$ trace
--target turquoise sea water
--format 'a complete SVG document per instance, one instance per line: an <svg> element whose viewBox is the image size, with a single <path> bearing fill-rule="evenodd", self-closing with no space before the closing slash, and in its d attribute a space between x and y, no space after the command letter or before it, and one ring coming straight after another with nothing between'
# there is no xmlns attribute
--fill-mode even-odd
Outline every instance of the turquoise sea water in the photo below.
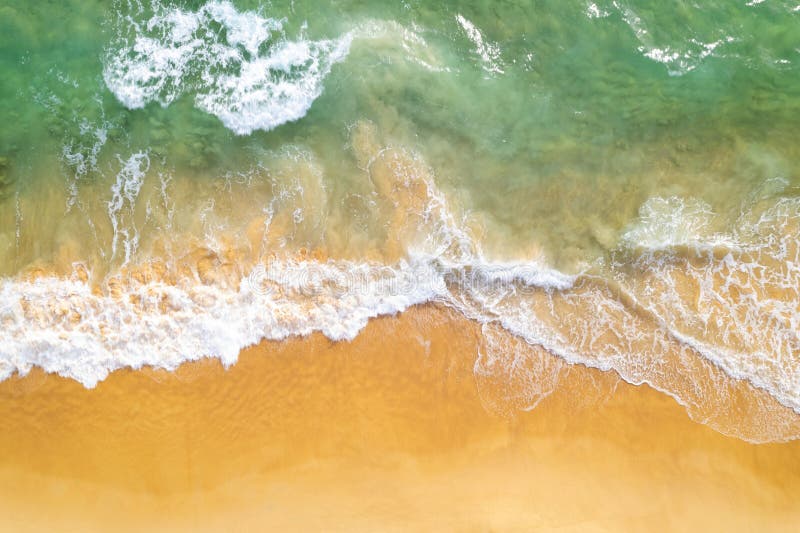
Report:
<svg viewBox="0 0 800 533"><path fill-rule="evenodd" d="M244 344L320 330L333 339L353 338L368 318L432 300L453 307L490 328L475 372L507 372L525 357L498 338L496 327L561 360L613 370L632 383L649 383L685 404L690 415L723 431L756 441L796 438L800 425L797 242L800 150L795 140L800 119L800 3L775 1L284 2L215 0L188 2L158 0L31 2L0 1L0 273L4 278L0 299L0 374L24 373L34 364L92 385L116 367L149 364L171 368L183 361L211 354L231 363ZM748 408L733 415L742 395Z"/></svg>

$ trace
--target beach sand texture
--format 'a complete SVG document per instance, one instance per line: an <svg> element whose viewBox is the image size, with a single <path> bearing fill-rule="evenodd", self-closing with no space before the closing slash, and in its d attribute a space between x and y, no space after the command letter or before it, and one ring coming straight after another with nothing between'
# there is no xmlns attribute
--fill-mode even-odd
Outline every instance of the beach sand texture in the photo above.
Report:
<svg viewBox="0 0 800 533"><path fill-rule="evenodd" d="M185 364L176 372L122 369L90 391L74 381L36 371L24 378L13 378L0 384L0 530L140 530L529 531L537 528L564 531L665 530L793 530L800 519L795 497L800 487L800 447L799 443L752 445L691 421L675 401L644 386L632 386L600 371L572 366L554 391L529 412L515 411L511 417L497 415L509 400L509 390L475 378L473 366L479 336L474 324L443 308L422 305L396 317L377 318L352 342L332 342L320 335L263 344L244 350L237 364L226 370L214 359Z"/></svg>

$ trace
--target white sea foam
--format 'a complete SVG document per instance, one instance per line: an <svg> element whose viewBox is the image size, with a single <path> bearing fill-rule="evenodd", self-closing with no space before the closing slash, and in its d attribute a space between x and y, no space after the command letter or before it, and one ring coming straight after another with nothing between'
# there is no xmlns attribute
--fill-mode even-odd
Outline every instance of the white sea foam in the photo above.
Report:
<svg viewBox="0 0 800 533"><path fill-rule="evenodd" d="M113 236L111 245L112 253L112 260L116 256L118 245L121 241L124 249L124 263L128 263L137 249L139 238L139 232L133 219L136 205L136 200L142 187L146 174L150 167L150 160L147 152L139 152L132 155L125 161L118 157L121 168L111 189L111 198L108 203L108 213L113 229Z"/></svg>
<svg viewBox="0 0 800 533"><path fill-rule="evenodd" d="M155 100L165 107L183 94L193 95L199 108L220 118L224 125L238 134L248 134L255 130L268 130L303 117L322 92L324 80L333 65L346 57L351 41L349 34L330 40L289 39L283 31L285 20L266 17L257 12L239 11L229 1L211 0L194 12L152 2L149 19L137 22L131 17L120 18L117 39L107 48L103 74L106 85L127 108L137 109ZM216 31L219 25L225 31Z"/></svg>
<svg viewBox="0 0 800 533"><path fill-rule="evenodd" d="M481 31L470 21L458 13L456 20L475 47L475 51L481 59L482 68L487 72L491 74L501 74L505 71L502 65L500 46L496 43L486 39Z"/></svg>
<svg viewBox="0 0 800 533"><path fill-rule="evenodd" d="M618 1L614 0L612 4L624 21L633 32L640 44L638 51L647 58L664 65L671 76L682 76L698 68L707 57L719 54L718 48L725 44L735 42L735 37L728 35L722 35L712 41L705 42L693 37L677 43L664 43L651 32L646 23L632 8ZM590 18L598 18L594 16L596 6L589 7Z"/></svg>
<svg viewBox="0 0 800 533"><path fill-rule="evenodd" d="M116 368L149 366L173 369L183 362L210 355L233 365L241 348L259 341L320 332L334 340L352 340L372 317L397 313L422 302L437 302L485 325L487 336L476 361L476 374L485 379L514 378L516 386L508 401L518 408L531 408L554 388L560 363L549 358L615 372L633 384L648 383L684 404L691 416L723 432L756 442L800 438L800 336L800 248L797 237L800 226L800 200L755 193L737 221L721 225L709 206L695 199L653 198L642 206L639 219L628 227L609 260L573 277L534 261L506 262L487 256L450 204L420 157L399 148L379 147L363 139L353 144L365 152L365 170L384 209L392 209L403 224L393 228L404 247L395 262L293 259L279 255L261 261L233 282L196 272L169 283L140 276L111 277L99 290L76 278L5 279L0 284L0 377L28 372L33 365L75 379L90 388ZM304 187L274 191L278 202L265 208L270 218L278 215L318 227L313 218L324 216L327 194L311 160ZM108 214L121 222L132 222L132 206L140 191L148 156L142 153L123 159ZM218 248L210 230L205 247ZM514 335L505 352L503 335ZM749 399L745 409L740 403L743 390ZM498 409L501 397L488 400ZM264 222L268 234L272 218Z"/></svg>
<svg viewBox="0 0 800 533"><path fill-rule="evenodd" d="M241 348L264 339L278 339L320 331L333 340L352 340L372 317L400 312L415 304L437 301L456 307L460 305L451 285L468 286L470 291L481 294L500 289L567 289L575 279L535 262L494 262L487 260L453 214L444 195L435 187L432 177L413 153L381 151L393 179L416 191L419 184L425 194L417 208L426 227L404 258L393 264L369 262L276 259L260 263L236 284L199 283L190 278L177 284L137 281L133 278L112 278L101 292L93 291L88 283L74 279L47 277L31 281L4 279L0 286L0 377L27 372L34 365L93 386L117 368L149 366L173 369L183 362L205 356L219 357L226 365L234 363ZM135 239L135 227L130 231L133 207L150 161L146 153L138 153L123 161L108 206L115 232L115 242ZM298 200L313 192L300 190Z"/></svg>
<svg viewBox="0 0 800 533"><path fill-rule="evenodd" d="M666 65L670 75L679 76L695 70L706 57L711 56L720 45L734 41L733 37L728 36L711 42L703 42L696 39L690 39L684 46L684 50L679 51L669 46L659 47L648 44L640 46L638 50L644 55L652 60Z"/></svg>
<svg viewBox="0 0 800 533"><path fill-rule="evenodd" d="M22 233L22 229L23 217L21 207L20 205L19 192L15 192L15 248L17 251L19 250Z"/></svg>
<svg viewBox="0 0 800 533"><path fill-rule="evenodd" d="M647 383L675 397L696 417L714 426L707 409L727 412L736 399L726 396L725 375L750 381L793 409L800 408L798 373L792 354L797 353L796 318L776 321L775 312L796 313L791 302L746 299L741 304L721 291L726 282L715 277L722 266L733 266L729 258L694 273L717 293L704 295L696 302L685 301L677 275L691 270L673 262L649 263L653 276L644 280L619 276L618 282L629 298L620 298L608 281L586 277L570 278L537 264L504 264L473 257L469 260L427 255L413 255L393 265L339 261L278 260L258 265L236 288L213 285L125 281L100 294L76 279L43 278L35 281L5 280L0 285L0 370L4 378L14 372L25 373L34 365L77 380L90 388L117 368L148 365L170 369L204 355L217 357L227 365L235 363L239 349L262 339L279 339L318 331L335 341L353 339L372 317L396 313L422 302L437 301L490 326L492 331L476 362L476 373L486 376L529 376L528 388L518 382L511 400L521 408L531 408L553 388L559 366L550 357L606 370L613 369L631 383ZM717 429L753 440L782 440L796 437L798 428L788 423L784 429L762 421L767 427L751 427L768 413L784 421L785 416L766 405L741 418L744 430L717 422ZM733 350L726 336L714 331L699 330L686 315L709 324L728 324L749 333L752 351ZM503 342L499 327L532 347L500 348ZM687 308L710 299L720 307L704 320L702 310ZM796 280L784 277L779 280L797 288ZM746 316L748 308L765 320Z"/></svg>
<svg viewBox="0 0 800 533"><path fill-rule="evenodd" d="M677 197L655 197L646 201L639 210L639 218L622 233L621 240L624 245L630 247L638 247L654 250L662 249L677 245L688 244L698 246L726 242L724 236L714 234L712 228L714 214L709 204L696 199L685 199Z"/></svg>
<svg viewBox="0 0 800 533"><path fill-rule="evenodd" d="M731 233L712 237L706 246L694 247L698 259L682 256L643 256L639 260L651 270L647 275L623 280L637 296L640 304L658 318L671 335L732 376L746 380L771 393L782 403L800 413L800 369L797 362L800 345L798 330L800 314L796 304L800 299L800 245L797 238L800 215L800 202L795 198L779 198L768 209L744 211Z"/></svg>
<svg viewBox="0 0 800 533"><path fill-rule="evenodd" d="M608 12L603 10L594 3L589 3L586 8L586 14L588 18L604 18L610 16Z"/></svg>
<svg viewBox="0 0 800 533"><path fill-rule="evenodd" d="M398 277L386 280L384 267L343 263L310 265L303 262L288 262L253 274L237 291L205 286L179 287L159 283L129 285L122 297L94 294L88 285L79 281L50 278L29 282L5 280L0 287L0 321L4 326L0 335L0 356L4 378L16 371L25 374L33 365L78 380L89 388L106 377L109 372L122 367L138 368L144 365L173 369L183 362L207 355L220 358L226 366L234 363L241 348L264 339L277 339L320 331L334 340L352 339L373 316L401 311L411 305L433 298L436 289L430 284L416 285L414 280L429 273L420 271L425 265L402 265L396 271ZM366 283L364 293L341 294L331 282L354 273L363 274ZM395 294L384 288L388 281L401 285L415 287L412 292ZM258 290L263 283L280 279L280 293ZM314 275L319 284L311 298L304 295L311 289L304 282ZM78 317L74 324L69 317Z"/></svg>

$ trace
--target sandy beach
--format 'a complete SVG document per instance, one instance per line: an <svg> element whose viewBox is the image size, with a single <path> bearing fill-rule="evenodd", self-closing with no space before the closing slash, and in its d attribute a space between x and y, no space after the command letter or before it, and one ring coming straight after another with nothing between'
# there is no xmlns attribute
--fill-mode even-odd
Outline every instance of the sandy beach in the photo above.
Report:
<svg viewBox="0 0 800 533"><path fill-rule="evenodd" d="M655 2L644 0L435 1L301 0L0 0L0 404L0 532L182 531L437 532L800 531L800 98L800 2Z"/></svg>
<svg viewBox="0 0 800 533"><path fill-rule="evenodd" d="M607 373L572 366L556 390L531 411L501 417L486 408L492 385L478 387L473 368L479 336L476 326L446 309L423 305L397 317L376 319L352 343L334 343L321 336L265 343L243 351L237 364L226 370L215 359L186 364L174 373L145 369L116 372L94 389L39 371L0 383L0 528L7 530L151 530L504 531L556 530L578 531L722 529L727 530L792 530L800 518L795 496L800 488L800 443L752 445L694 423L672 399L644 386L634 387Z"/></svg>

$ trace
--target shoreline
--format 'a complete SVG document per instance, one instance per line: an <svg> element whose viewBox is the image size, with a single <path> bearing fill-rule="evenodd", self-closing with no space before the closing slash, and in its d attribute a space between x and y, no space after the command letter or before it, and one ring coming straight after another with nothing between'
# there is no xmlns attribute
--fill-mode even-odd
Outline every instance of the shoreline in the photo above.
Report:
<svg viewBox="0 0 800 533"><path fill-rule="evenodd" d="M333 342L319 334L280 342L265 342L242 351L238 363L225 370L217 359L184 364L174 372L149 369L116 371L94 389L38 370L0 383L0 502L0 523L15 530L141 528L202 530L236 527L284 527L331 530L406 529L464 531L486 530L521 531L533 528L600 531L658 525L668 530L691 526L788 530L800 517L793 500L800 486L800 442L752 445L693 422L674 400L646 386L633 386L605 372L571 366L554 391L532 410L503 417L486 410L498 392L490 382L478 383L473 371L479 338L478 326L446 309L426 304L394 317L375 318L353 342Z"/></svg>

